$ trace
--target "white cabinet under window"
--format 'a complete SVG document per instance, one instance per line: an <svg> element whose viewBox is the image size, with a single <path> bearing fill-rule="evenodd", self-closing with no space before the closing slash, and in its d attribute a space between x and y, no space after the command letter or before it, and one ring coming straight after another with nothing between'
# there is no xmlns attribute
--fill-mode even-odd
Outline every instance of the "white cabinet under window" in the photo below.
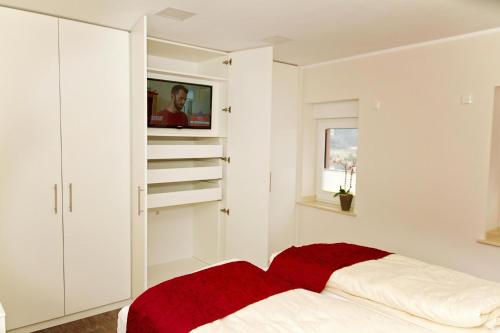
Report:
<svg viewBox="0 0 500 333"><path fill-rule="evenodd" d="M0 298L7 314L7 329L14 329L128 299L130 294L130 138L128 33L81 23L0 7L0 44L4 46L0 55L0 169Z"/></svg>

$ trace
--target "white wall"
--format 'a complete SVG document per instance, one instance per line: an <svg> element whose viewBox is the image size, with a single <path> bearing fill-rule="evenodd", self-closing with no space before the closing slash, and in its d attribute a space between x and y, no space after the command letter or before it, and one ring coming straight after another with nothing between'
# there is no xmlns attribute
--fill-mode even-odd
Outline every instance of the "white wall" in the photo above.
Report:
<svg viewBox="0 0 500 333"><path fill-rule="evenodd" d="M486 222L486 230L490 230L498 227L500 220L499 212L500 210L500 87L495 88L494 108L492 126L491 152L489 184L488 206Z"/></svg>
<svg viewBox="0 0 500 333"><path fill-rule="evenodd" d="M271 122L271 187L269 211L269 254L283 250L295 243L296 228L295 221L297 144L298 135L299 89L299 67L273 62L273 76Z"/></svg>
<svg viewBox="0 0 500 333"><path fill-rule="evenodd" d="M359 127L358 178L356 217L347 216L303 206L297 208L301 242L306 243L317 241L342 241L355 242L382 248L500 281L500 247L477 244L476 239L483 236L486 228L486 218L492 118L495 86L500 86L500 33L497 32L344 61L305 68L303 74L304 105L302 116L302 172L299 194L305 196L314 194L315 133L310 104L331 101L359 99ZM461 105L461 95L471 93L475 102L470 105ZM377 101L381 102L380 111L372 108Z"/></svg>

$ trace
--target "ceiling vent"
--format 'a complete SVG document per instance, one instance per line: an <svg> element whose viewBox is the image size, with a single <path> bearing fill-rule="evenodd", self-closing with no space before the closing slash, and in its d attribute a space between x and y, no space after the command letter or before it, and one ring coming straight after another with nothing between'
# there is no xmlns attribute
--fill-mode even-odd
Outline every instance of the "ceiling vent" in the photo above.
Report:
<svg viewBox="0 0 500 333"><path fill-rule="evenodd" d="M197 14L190 12L170 7L167 8L155 14L162 17L179 21L183 21Z"/></svg>
<svg viewBox="0 0 500 333"><path fill-rule="evenodd" d="M273 45L281 44L292 41L292 39L285 37L275 35L277 36L272 36L262 39L263 42Z"/></svg>

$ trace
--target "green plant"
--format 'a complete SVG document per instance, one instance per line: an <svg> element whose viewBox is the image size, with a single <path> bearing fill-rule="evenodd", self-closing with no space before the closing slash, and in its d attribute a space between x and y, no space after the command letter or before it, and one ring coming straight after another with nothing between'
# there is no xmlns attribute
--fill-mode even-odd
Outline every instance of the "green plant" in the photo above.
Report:
<svg viewBox="0 0 500 333"><path fill-rule="evenodd" d="M335 192L334 197L334 198L340 195L349 194L350 194L350 189L345 190L341 185L338 192Z"/></svg>
<svg viewBox="0 0 500 333"><path fill-rule="evenodd" d="M355 172L356 166L356 160L352 160L348 161L339 159L341 158L336 158L334 163L338 163L344 167L344 186L343 188L340 184L339 189L339 191L334 193L334 198L335 198L340 195L345 195L350 194L350 190L352 189L352 182L353 176ZM349 175L349 187L347 190L347 185L348 173Z"/></svg>

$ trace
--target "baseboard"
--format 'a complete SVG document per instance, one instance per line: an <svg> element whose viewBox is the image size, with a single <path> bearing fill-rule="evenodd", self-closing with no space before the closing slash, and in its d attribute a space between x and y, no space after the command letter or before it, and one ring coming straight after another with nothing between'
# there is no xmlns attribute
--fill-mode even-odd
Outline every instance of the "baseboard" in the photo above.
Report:
<svg viewBox="0 0 500 333"><path fill-rule="evenodd" d="M12 330L8 330L7 333L28 333L32 332L63 324L77 320L96 315L106 312L118 309L124 306L128 305L132 302L131 298L123 301L88 310L65 316L35 324L18 328ZM8 313L6 317L8 321Z"/></svg>

